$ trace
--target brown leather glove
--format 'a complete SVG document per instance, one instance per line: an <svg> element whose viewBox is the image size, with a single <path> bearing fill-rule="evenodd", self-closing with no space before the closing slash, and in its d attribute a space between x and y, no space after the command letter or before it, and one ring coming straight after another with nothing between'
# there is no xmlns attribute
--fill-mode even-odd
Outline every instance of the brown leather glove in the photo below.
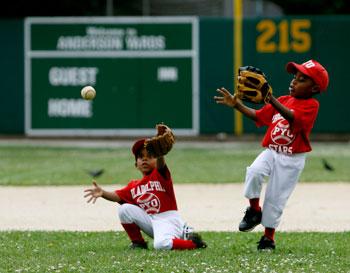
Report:
<svg viewBox="0 0 350 273"><path fill-rule="evenodd" d="M166 155L172 148L173 145L175 141L175 138L173 134L171 129L167 126L163 124L157 124L156 127L157 131L157 135L153 137L146 140L144 144L144 146L150 155L155 156L153 157L158 157Z"/></svg>
<svg viewBox="0 0 350 273"><path fill-rule="evenodd" d="M271 97L272 93L272 88L268 83L264 74L261 70L252 66L245 66L239 68L238 82L237 87L236 95L242 100L251 102L259 104L264 103L268 103Z"/></svg>

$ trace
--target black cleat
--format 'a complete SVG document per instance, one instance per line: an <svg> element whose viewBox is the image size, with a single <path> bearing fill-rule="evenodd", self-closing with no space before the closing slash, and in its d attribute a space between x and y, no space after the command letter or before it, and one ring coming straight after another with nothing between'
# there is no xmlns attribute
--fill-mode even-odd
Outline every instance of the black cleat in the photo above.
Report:
<svg viewBox="0 0 350 273"><path fill-rule="evenodd" d="M274 241L264 236L262 236L259 242L256 243L258 244L257 249L260 251L265 250L270 251L275 249L276 248L275 243Z"/></svg>
<svg viewBox="0 0 350 273"><path fill-rule="evenodd" d="M131 249L148 249L148 247L147 242L132 242L130 246L128 247Z"/></svg>
<svg viewBox="0 0 350 273"><path fill-rule="evenodd" d="M196 246L196 248L206 248L207 246L207 244L202 240L201 236L197 233L192 233L188 234L188 240L191 240Z"/></svg>
<svg viewBox="0 0 350 273"><path fill-rule="evenodd" d="M253 210L251 207L248 207L245 213L245 215L239 225L239 230L243 232L247 232L252 230L258 225L261 223L262 216L262 212Z"/></svg>

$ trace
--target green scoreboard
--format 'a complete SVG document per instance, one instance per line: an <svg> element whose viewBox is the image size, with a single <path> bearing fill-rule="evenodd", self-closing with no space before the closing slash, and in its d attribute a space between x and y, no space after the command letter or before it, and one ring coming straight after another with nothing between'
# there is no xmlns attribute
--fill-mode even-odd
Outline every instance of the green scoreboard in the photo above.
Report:
<svg viewBox="0 0 350 273"><path fill-rule="evenodd" d="M25 131L28 136L133 136L154 134L155 123L163 122L172 127L177 135L197 135L199 131L199 78L198 65L199 61L198 28L198 19L194 17L147 17L141 18L121 17L117 18L105 17L55 18L26 18L25 23ZM92 101L83 100L80 96L80 90L89 84L96 89L96 98Z"/></svg>

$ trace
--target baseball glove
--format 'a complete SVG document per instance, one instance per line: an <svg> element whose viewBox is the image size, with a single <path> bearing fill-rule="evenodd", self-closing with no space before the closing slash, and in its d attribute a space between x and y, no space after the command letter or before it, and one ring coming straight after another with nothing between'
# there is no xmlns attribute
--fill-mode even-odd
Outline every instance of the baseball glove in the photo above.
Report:
<svg viewBox="0 0 350 273"><path fill-rule="evenodd" d="M270 99L272 94L272 90L271 86L267 82L265 74L258 68L251 66L245 66L239 68L237 89L236 93L238 97L243 100L259 104L262 103L268 103Z"/></svg>
<svg viewBox="0 0 350 273"><path fill-rule="evenodd" d="M158 157L166 155L172 148L173 145L175 141L175 138L173 134L171 129L167 126L163 124L157 124L156 127L157 131L157 135L153 137L146 140L144 144L144 146L150 155L155 156L153 157Z"/></svg>

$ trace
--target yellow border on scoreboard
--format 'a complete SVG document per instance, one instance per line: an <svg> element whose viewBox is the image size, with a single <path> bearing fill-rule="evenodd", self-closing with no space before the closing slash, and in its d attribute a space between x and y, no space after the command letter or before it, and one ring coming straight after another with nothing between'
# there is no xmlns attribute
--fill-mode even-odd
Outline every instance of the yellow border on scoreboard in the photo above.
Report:
<svg viewBox="0 0 350 273"><path fill-rule="evenodd" d="M233 52L234 74L234 81L233 90L235 90L237 83L238 70L241 65L242 67L242 24L243 14L242 16L243 7L242 0L233 0L233 17L234 15L233 22L234 37L233 46L234 44ZM234 109L234 135L242 135L243 131L243 118L242 113Z"/></svg>

